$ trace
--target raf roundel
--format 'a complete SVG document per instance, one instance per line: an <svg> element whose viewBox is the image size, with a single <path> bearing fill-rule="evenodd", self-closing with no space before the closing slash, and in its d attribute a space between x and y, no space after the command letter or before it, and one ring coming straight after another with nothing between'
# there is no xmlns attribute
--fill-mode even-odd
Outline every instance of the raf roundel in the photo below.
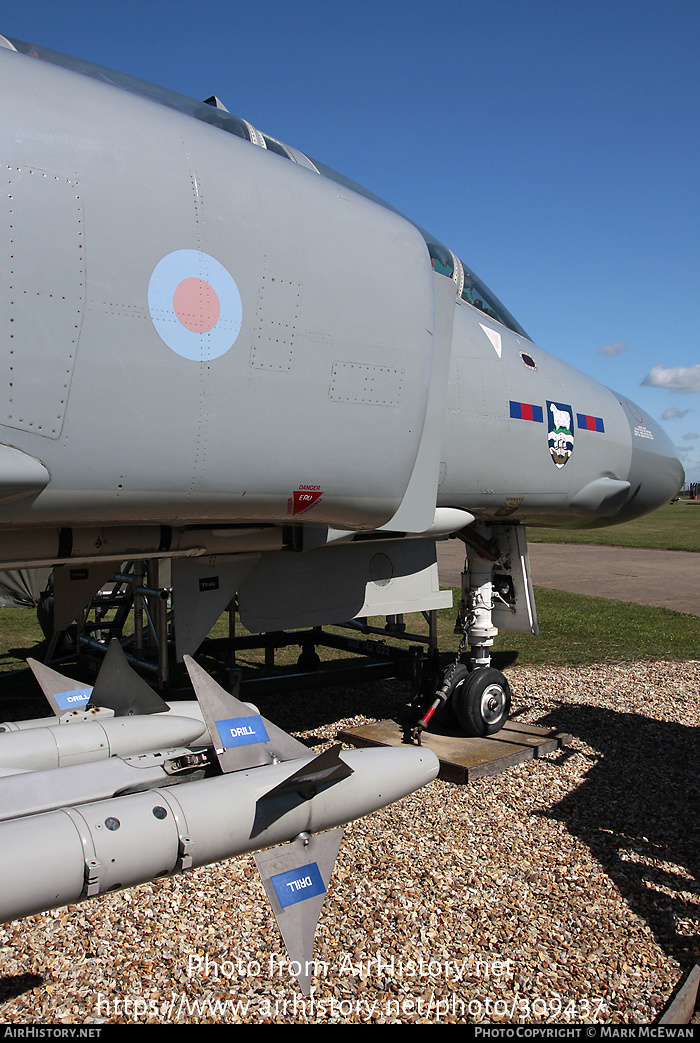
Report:
<svg viewBox="0 0 700 1043"><path fill-rule="evenodd" d="M156 330L166 345L182 357L194 361L207 362L222 356L235 343L240 331L242 320L242 306L240 294L232 276L216 259L200 251L188 249L176 251L165 256L154 269L148 286L148 302L150 314Z"/></svg>

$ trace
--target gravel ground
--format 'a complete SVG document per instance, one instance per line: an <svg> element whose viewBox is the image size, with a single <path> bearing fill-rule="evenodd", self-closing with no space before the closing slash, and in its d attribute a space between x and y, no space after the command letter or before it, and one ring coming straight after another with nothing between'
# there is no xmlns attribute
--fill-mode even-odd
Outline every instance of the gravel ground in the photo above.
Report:
<svg viewBox="0 0 700 1043"><path fill-rule="evenodd" d="M700 662L608 665L574 669L510 669L515 709L522 719L572 733L571 747L461 788L437 780L418 793L348 827L318 928L313 996L305 1001L294 988L283 947L250 856L0 927L0 1018L4 1023L205 1022L252 1023L514 1023L649 1023L657 1017L684 972L700 957L700 783L699 776ZM261 703L261 711L281 725L324 745L343 727L393 715L405 703L406 688L397 681L316 693L287 696L275 706Z"/></svg>

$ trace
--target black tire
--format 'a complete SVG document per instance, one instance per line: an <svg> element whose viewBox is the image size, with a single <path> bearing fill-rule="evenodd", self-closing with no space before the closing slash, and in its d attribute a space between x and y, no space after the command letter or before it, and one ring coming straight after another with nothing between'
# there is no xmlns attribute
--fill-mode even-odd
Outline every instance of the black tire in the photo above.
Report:
<svg viewBox="0 0 700 1043"><path fill-rule="evenodd" d="M461 727L468 736L483 737L494 734L500 730L507 721L511 707L511 690L505 677L500 671L490 668L476 668L459 682L453 691L451 699L454 711Z"/></svg>
<svg viewBox="0 0 700 1043"><path fill-rule="evenodd" d="M460 727L452 702L455 689L468 676L468 668L460 663L455 669L451 679L452 689L446 701L436 710L432 719L437 726L448 729L455 729ZM433 690L429 702L433 701L436 688L441 688L446 679L447 672L453 669L450 665L439 677L438 684Z"/></svg>

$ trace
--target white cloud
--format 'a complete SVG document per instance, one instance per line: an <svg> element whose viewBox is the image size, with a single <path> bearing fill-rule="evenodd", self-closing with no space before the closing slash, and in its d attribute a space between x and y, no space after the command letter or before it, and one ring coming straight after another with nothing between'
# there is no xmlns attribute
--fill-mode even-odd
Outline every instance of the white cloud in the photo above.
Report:
<svg viewBox="0 0 700 1043"><path fill-rule="evenodd" d="M627 343L620 341L614 343L601 346L597 349L597 353L606 356L614 356L628 349Z"/></svg>
<svg viewBox="0 0 700 1043"><path fill-rule="evenodd" d="M662 388L681 393L700 392L700 364L689 367L666 367L662 365L658 365L652 368L642 381L642 385Z"/></svg>
<svg viewBox="0 0 700 1043"><path fill-rule="evenodd" d="M682 436L684 440L688 441L693 440L700 438L700 434L696 432L688 432Z"/></svg>
<svg viewBox="0 0 700 1043"><path fill-rule="evenodd" d="M662 414L661 419L663 420L680 419L693 410L691 408L680 410L675 407L668 407Z"/></svg>
<svg viewBox="0 0 700 1043"><path fill-rule="evenodd" d="M696 442L691 445L679 446L676 447L677 454L684 468L686 483L700 481L700 460L699 443Z"/></svg>

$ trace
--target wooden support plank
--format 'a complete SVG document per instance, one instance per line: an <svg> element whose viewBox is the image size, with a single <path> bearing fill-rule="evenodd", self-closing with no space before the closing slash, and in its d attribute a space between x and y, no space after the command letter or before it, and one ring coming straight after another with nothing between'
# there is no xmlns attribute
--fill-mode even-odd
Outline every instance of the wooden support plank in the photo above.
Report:
<svg viewBox="0 0 700 1043"><path fill-rule="evenodd" d="M422 744L430 748L440 759L439 778L462 785L478 778L497 774L509 767L560 749L571 742L571 735L553 730L510 720L497 734L484 738L469 738L456 732L444 730L423 732ZM398 746L404 743L404 727L396 720L386 720L341 731L337 738L356 746Z"/></svg>
<svg viewBox="0 0 700 1043"><path fill-rule="evenodd" d="M685 977L658 1019L656 1024L675 1025L683 1025L688 1024L695 1013L700 985L700 963L696 963Z"/></svg>

